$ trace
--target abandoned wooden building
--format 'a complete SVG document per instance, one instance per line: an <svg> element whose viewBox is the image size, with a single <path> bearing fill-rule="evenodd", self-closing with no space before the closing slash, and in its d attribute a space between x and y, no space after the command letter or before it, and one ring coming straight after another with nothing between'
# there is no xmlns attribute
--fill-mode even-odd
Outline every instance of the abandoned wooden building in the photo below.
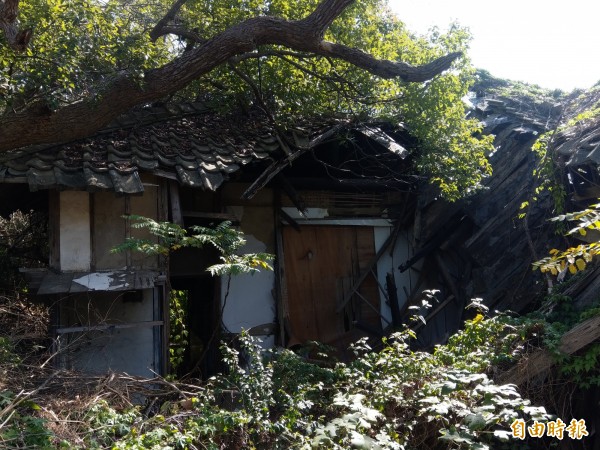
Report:
<svg viewBox="0 0 600 450"><path fill-rule="evenodd" d="M19 203L34 197L49 216L49 267L25 271L37 296L53 307L52 331L61 350L61 366L94 372L116 370L141 375L166 372L169 288L188 292L188 327L190 332L187 367L194 368L201 353L209 352L201 370L210 373L214 348L205 349L216 327L222 333L239 333L243 328L263 337L265 345L292 345L310 340L322 341L342 349L362 335L382 336L385 328L399 322L399 308L413 292L416 270L400 273L396 268L413 255L409 230L414 212L416 178L410 173L406 134L378 124L359 124L341 120L308 121L281 135L262 118L254 115L218 116L199 104L146 108L122 118L93 138L58 146L13 151L2 157L0 177L5 198L19 193ZM172 254L169 260L132 253L112 253L110 249L143 232L131 227L126 215L138 215L188 226L215 224L227 219L244 232L247 242L244 251L265 251L276 255L276 271L232 277L231 283L211 278L205 268L218 261L213 250L183 249ZM390 306L390 288L397 300ZM395 282L386 275L395 272Z"/></svg>
<svg viewBox="0 0 600 450"><path fill-rule="evenodd" d="M121 118L92 138L57 146L13 150L0 158L0 196L16 209L32 204L49 213L49 267L27 271L31 288L53 308L52 331L62 349L61 366L96 372L114 370L143 375L167 373L169 288L187 291L188 344L186 370L197 368L205 375L215 370L218 358L213 333L234 335L245 329L262 338L265 346L291 346L317 340L336 347L341 353L360 336L378 337L404 322L422 303L424 290L436 291L433 307L421 311L427 322L416 326L419 344L426 349L444 341L465 321L465 305L478 296L492 309L524 311L534 307L547 282L530 264L559 238L547 226L552 213L547 196L531 206L525 221L518 218L522 203L531 199L534 182L531 175L537 161L530 148L540 134L554 128L560 119L560 108L550 102L533 105L513 98L483 95L473 96L472 114L484 123L486 132L496 135L496 150L490 158L494 171L482 191L453 204L437 199L436 191L414 175L411 158L416 144L405 130L383 123L362 123L329 119L308 120L283 132L275 129L259 114L219 116L198 103L143 108ZM142 231L131 228L126 215L140 215L185 226L214 224L228 219L246 235L246 252L265 251L275 255L275 271L234 277L230 281L211 278L205 268L216 262L218 255L209 249L174 251L169 260L132 253L111 254L112 248ZM575 206L597 195L598 160L595 123L576 136L560 134L556 141L566 169L565 188ZM577 286L580 302L590 301L599 288L596 268Z"/></svg>

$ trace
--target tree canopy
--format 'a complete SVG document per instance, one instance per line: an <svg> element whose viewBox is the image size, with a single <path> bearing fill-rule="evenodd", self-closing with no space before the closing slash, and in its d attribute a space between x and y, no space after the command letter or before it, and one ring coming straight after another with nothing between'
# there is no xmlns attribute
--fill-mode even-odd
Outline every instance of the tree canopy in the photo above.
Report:
<svg viewBox="0 0 600 450"><path fill-rule="evenodd" d="M466 55L470 34L455 24L447 33L433 32L427 37L414 37L388 9L384 0L200 0L193 1L87 0L0 0L0 109L0 152L30 145L60 143L89 136L132 107L158 101L197 99L226 110L236 105L255 105L264 110L269 120L284 123L309 114L346 115L361 118L383 118L404 124L420 142L418 169L441 187L442 192L451 199L477 185L490 170L485 156L492 150L490 137L479 137L479 123L465 118L464 97L473 78L473 70Z"/></svg>

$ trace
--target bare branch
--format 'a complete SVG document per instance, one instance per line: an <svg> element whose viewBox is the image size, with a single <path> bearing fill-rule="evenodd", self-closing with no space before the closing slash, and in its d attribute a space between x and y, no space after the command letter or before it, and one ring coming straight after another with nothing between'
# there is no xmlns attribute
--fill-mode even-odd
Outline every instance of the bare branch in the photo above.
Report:
<svg viewBox="0 0 600 450"><path fill-rule="evenodd" d="M292 51L276 50L260 50L258 51L248 52L234 57L230 59L230 63L236 64L245 60L271 56L281 57L286 56L295 57L301 59L315 58L315 57L319 56L311 53L304 53Z"/></svg>
<svg viewBox="0 0 600 450"><path fill-rule="evenodd" d="M326 31L336 18L349 6L355 1L353 0L324 0L319 4L318 4L314 12L309 15L305 20L313 25L311 35L318 40L322 39Z"/></svg>

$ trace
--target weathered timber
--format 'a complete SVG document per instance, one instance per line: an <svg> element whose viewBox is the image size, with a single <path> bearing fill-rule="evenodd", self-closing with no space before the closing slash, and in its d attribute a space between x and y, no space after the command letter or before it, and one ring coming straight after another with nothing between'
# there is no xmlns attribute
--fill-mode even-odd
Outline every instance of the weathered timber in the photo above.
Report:
<svg viewBox="0 0 600 450"><path fill-rule="evenodd" d="M438 305L433 310L425 319L425 323L420 322L416 325L412 327L411 326L412 330L416 332L423 327L442 311L451 301L455 299L454 295L450 295L443 301Z"/></svg>
<svg viewBox="0 0 600 450"><path fill-rule="evenodd" d="M406 271L420 260L426 257L443 244L454 236L465 218L465 215L448 221L447 225L438 231L430 240L427 244L414 254L414 256L399 266L399 271L402 272Z"/></svg>
<svg viewBox="0 0 600 450"><path fill-rule="evenodd" d="M555 359L549 350L542 349L530 355L523 357L518 364L500 376L497 381L503 384L512 384L521 385L541 374L549 370L555 363ZM600 338L600 315L587 320L579 324L563 335L559 348L559 352L570 355L582 349Z"/></svg>
<svg viewBox="0 0 600 450"><path fill-rule="evenodd" d="M171 209L171 214L172 222L178 225L182 226L184 225L183 218L180 201L179 188L179 184L171 180L170 180L168 185L169 197Z"/></svg>
<svg viewBox="0 0 600 450"><path fill-rule="evenodd" d="M295 229L296 231L300 232L300 226L297 221L282 209L279 209L278 213L282 219Z"/></svg>
<svg viewBox="0 0 600 450"><path fill-rule="evenodd" d="M392 318L392 326L396 327L400 326L402 322L402 317L398 303L397 291L397 287L394 280L393 273L387 273L386 278L386 284Z"/></svg>
<svg viewBox="0 0 600 450"><path fill-rule="evenodd" d="M387 250L392 242L394 242L396 233L396 228L388 237L380 249L365 268L360 276L349 291L345 295L341 303L337 308L336 312L338 313L342 311L355 293L369 274L372 274L371 270L377 263L382 256Z"/></svg>

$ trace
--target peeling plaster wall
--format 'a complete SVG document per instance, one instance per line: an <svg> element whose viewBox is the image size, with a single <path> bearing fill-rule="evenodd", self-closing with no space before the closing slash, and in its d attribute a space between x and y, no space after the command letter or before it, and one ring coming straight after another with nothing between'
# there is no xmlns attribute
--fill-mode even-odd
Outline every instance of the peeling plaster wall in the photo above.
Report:
<svg viewBox="0 0 600 450"><path fill-rule="evenodd" d="M155 358L155 343L153 327L137 327L139 328L111 329L103 331L91 331L61 334L61 347L65 351L62 363L65 367L90 373L104 373L108 371L122 371L132 375L152 377L160 368ZM119 324L150 321L154 320L154 302L152 289L141 290L141 299L134 301L124 292L114 293L98 292L100 293L74 295L61 302L61 323L65 326L86 326L102 324Z"/></svg>
<svg viewBox="0 0 600 450"><path fill-rule="evenodd" d="M238 333L243 329L248 329L262 325L276 324L276 310L274 294L275 275L273 271L262 270L254 275L246 274L232 277L223 315L223 322L227 332ZM225 200L231 204L225 210L240 221L240 227L247 242L239 253L255 253L262 252L275 253L274 210L272 204L272 192L265 190L261 191L253 201L247 201L240 205L239 197L235 197L242 186L233 185L224 193ZM272 347L275 343L274 335L259 336L265 347ZM227 292L227 277L221 277L221 303Z"/></svg>
<svg viewBox="0 0 600 450"><path fill-rule="evenodd" d="M63 271L86 271L90 270L91 259L90 206L89 194L87 192L73 191L63 191L59 193L59 202L60 214L59 218L60 240L60 269Z"/></svg>
<svg viewBox="0 0 600 450"><path fill-rule="evenodd" d="M248 274L232 276L223 316L223 322L227 332L238 333L243 329L248 329L261 325L275 323L276 319L275 302L273 295L274 281L274 272L263 270L253 275ZM257 239L252 235L245 235L247 243L240 251L244 253L255 252L263 252L267 251L267 245ZM221 277L221 300L223 303L227 290L227 277ZM272 347L274 343L274 336L261 336L264 347Z"/></svg>

